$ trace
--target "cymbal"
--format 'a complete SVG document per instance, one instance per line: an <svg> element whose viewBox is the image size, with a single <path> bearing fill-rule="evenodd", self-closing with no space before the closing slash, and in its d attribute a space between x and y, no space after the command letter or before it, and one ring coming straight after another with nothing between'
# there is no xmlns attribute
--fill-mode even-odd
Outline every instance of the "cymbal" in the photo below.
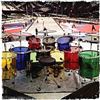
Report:
<svg viewBox="0 0 100 100"><path fill-rule="evenodd" d="M30 33L12 33L13 36L32 36L32 34Z"/></svg>
<svg viewBox="0 0 100 100"><path fill-rule="evenodd" d="M45 31L38 31L38 33L52 33L57 31L54 30L49 30Z"/></svg>
<svg viewBox="0 0 100 100"><path fill-rule="evenodd" d="M89 36L95 36L99 37L99 34L86 34Z"/></svg>

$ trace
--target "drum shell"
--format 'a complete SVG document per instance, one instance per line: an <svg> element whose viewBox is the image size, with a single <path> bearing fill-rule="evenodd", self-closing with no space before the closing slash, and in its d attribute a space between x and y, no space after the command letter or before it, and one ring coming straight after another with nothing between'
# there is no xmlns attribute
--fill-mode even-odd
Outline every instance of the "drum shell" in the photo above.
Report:
<svg viewBox="0 0 100 100"><path fill-rule="evenodd" d="M34 38L34 41L33 39L29 40L28 39L29 48L33 50L36 49L40 49L41 47L40 39L38 38ZM32 42L33 41L35 42Z"/></svg>
<svg viewBox="0 0 100 100"><path fill-rule="evenodd" d="M36 56L36 60L39 60L40 57L50 56L50 51L45 51L47 52L37 52Z"/></svg>
<svg viewBox="0 0 100 100"><path fill-rule="evenodd" d="M2 71L3 69L2 74L2 79L12 79L16 74L16 54L12 52L7 51L3 51L2 54ZM7 68L5 68L6 65Z"/></svg>
<svg viewBox="0 0 100 100"><path fill-rule="evenodd" d="M36 58L37 54L36 52L31 52L30 56L30 60L34 63L38 62Z"/></svg>
<svg viewBox="0 0 100 100"><path fill-rule="evenodd" d="M40 57L39 62L40 64L44 66L48 66L55 65L55 59L49 56L45 56L43 57L44 56Z"/></svg>
<svg viewBox="0 0 100 100"><path fill-rule="evenodd" d="M62 44L58 43L58 49L61 51L66 50L70 50L70 45L71 44L67 43Z"/></svg>
<svg viewBox="0 0 100 100"><path fill-rule="evenodd" d="M57 39L58 49L61 51L66 50L70 50L70 43L69 45L71 38L70 37L64 36L62 37L61 37Z"/></svg>
<svg viewBox="0 0 100 100"><path fill-rule="evenodd" d="M52 36L46 36L48 37L44 37L43 42L44 45L46 49L50 48L54 49L55 47L55 38Z"/></svg>
<svg viewBox="0 0 100 100"><path fill-rule="evenodd" d="M49 44L43 43L46 49L54 49L55 47L55 43L53 43Z"/></svg>
<svg viewBox="0 0 100 100"><path fill-rule="evenodd" d="M99 57L97 56L98 54L98 52L96 51L85 50L85 51L80 52L79 57L80 64L80 68L79 72L82 77L86 78L90 78L91 80L91 78L99 76ZM91 58L92 57L94 58Z"/></svg>
<svg viewBox="0 0 100 100"><path fill-rule="evenodd" d="M25 69L26 65L26 61L29 61L30 59L30 54L29 50L30 52L29 48L25 47L14 47L16 48L12 48L12 52L13 51L17 54L16 63L17 70L21 70ZM26 53L27 52L29 53Z"/></svg>
<svg viewBox="0 0 100 100"><path fill-rule="evenodd" d="M55 51L51 51L50 56L51 54L51 58L52 56L56 61L56 63L62 63L64 59L64 52L57 50L53 50Z"/></svg>
<svg viewBox="0 0 100 100"><path fill-rule="evenodd" d="M79 59L78 52L64 51L64 67L69 70L74 70L79 69Z"/></svg>

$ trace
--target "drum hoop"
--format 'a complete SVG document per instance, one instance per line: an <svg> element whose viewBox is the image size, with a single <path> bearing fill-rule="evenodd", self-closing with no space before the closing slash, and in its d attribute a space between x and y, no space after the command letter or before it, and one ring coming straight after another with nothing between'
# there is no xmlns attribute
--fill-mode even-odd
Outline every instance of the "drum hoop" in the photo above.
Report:
<svg viewBox="0 0 100 100"><path fill-rule="evenodd" d="M52 38L50 37L45 37L43 40L43 43L46 44L51 44L55 43L55 38L53 36L52 40L54 41L50 42L45 42L45 39L48 38Z"/></svg>
<svg viewBox="0 0 100 100"><path fill-rule="evenodd" d="M64 38L68 38L68 36L62 36L61 38L60 36L57 40L57 43L62 44L65 44L70 42L60 43L59 43L59 39L66 37Z"/></svg>
<svg viewBox="0 0 100 100"><path fill-rule="evenodd" d="M7 59L11 58L15 58L16 56L16 55L12 50L12 52L6 51L2 51L6 53L7 52L12 54L13 53L13 55L14 56L10 57L5 56L7 57L2 57L2 59L6 59L9 58Z"/></svg>
<svg viewBox="0 0 100 100"><path fill-rule="evenodd" d="M26 54L32 52L31 49L30 51L24 52L15 52L14 50L14 53L19 54Z"/></svg>
<svg viewBox="0 0 100 100"><path fill-rule="evenodd" d="M12 52L16 53L17 54L24 54L29 53L33 50L31 50L24 52L19 52L13 51L13 49L12 47ZM23 47L21 48L29 48L27 47L21 46ZM20 48L20 46L18 47L13 47L15 48Z"/></svg>
<svg viewBox="0 0 100 100"><path fill-rule="evenodd" d="M59 53L63 53L63 51L55 50L54 50L50 52L52 53L50 54L58 52Z"/></svg>
<svg viewBox="0 0 100 100"><path fill-rule="evenodd" d="M48 52L52 50L50 49L49 50L45 50L42 52ZM35 50L35 52L41 52L43 50Z"/></svg>
<svg viewBox="0 0 100 100"><path fill-rule="evenodd" d="M83 57L80 55L78 56L86 59L88 59L99 58L100 56L100 55L99 55L95 57ZM98 51L94 50L85 50L80 52L81 53L82 52L89 51L93 51L99 53Z"/></svg>
<svg viewBox="0 0 100 100"><path fill-rule="evenodd" d="M99 58L100 56L92 57L85 57L79 56L86 59L88 59Z"/></svg>

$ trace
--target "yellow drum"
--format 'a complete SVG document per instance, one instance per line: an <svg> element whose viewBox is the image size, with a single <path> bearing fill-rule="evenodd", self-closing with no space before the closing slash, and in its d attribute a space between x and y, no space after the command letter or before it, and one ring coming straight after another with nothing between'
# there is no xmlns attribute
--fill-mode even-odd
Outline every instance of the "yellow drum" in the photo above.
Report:
<svg viewBox="0 0 100 100"><path fill-rule="evenodd" d="M12 52L7 51L3 51L2 54L2 79L9 79L13 78L14 75L15 77L16 71L16 54Z"/></svg>
<svg viewBox="0 0 100 100"><path fill-rule="evenodd" d="M56 62L58 63L62 63L64 60L64 52L63 51L55 50L53 51L51 51L51 57L55 58Z"/></svg>

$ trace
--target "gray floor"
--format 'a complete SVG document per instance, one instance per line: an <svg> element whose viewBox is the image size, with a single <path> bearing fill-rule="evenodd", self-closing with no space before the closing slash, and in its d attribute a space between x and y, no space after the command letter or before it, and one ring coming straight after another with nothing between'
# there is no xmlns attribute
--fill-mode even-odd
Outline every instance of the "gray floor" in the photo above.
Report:
<svg viewBox="0 0 100 100"><path fill-rule="evenodd" d="M54 79L53 74L50 74L48 78L48 81L45 81L45 77L46 75L44 73L44 69L42 69L40 73L38 78L33 79L30 77L26 77L26 73L25 70L20 71L22 72L18 71L17 72L17 76L16 76L14 81L14 79L8 80L3 81L3 85L11 88L20 92L25 93L30 93L28 94L33 93L73 93L71 92L76 91L76 87L78 88L82 87L81 82L82 81L84 80L80 77L79 76L76 72L75 75L77 79L78 84L76 84L76 82L74 78L73 77L73 73L71 72L67 72L63 70L61 74L60 73L59 77L55 78ZM59 89L57 86L57 84L61 86ZM91 81L87 79L87 83L88 83ZM41 90L39 92L38 90L40 86ZM12 84L13 80L14 82L15 80L15 84ZM70 77L69 75L70 73Z"/></svg>

